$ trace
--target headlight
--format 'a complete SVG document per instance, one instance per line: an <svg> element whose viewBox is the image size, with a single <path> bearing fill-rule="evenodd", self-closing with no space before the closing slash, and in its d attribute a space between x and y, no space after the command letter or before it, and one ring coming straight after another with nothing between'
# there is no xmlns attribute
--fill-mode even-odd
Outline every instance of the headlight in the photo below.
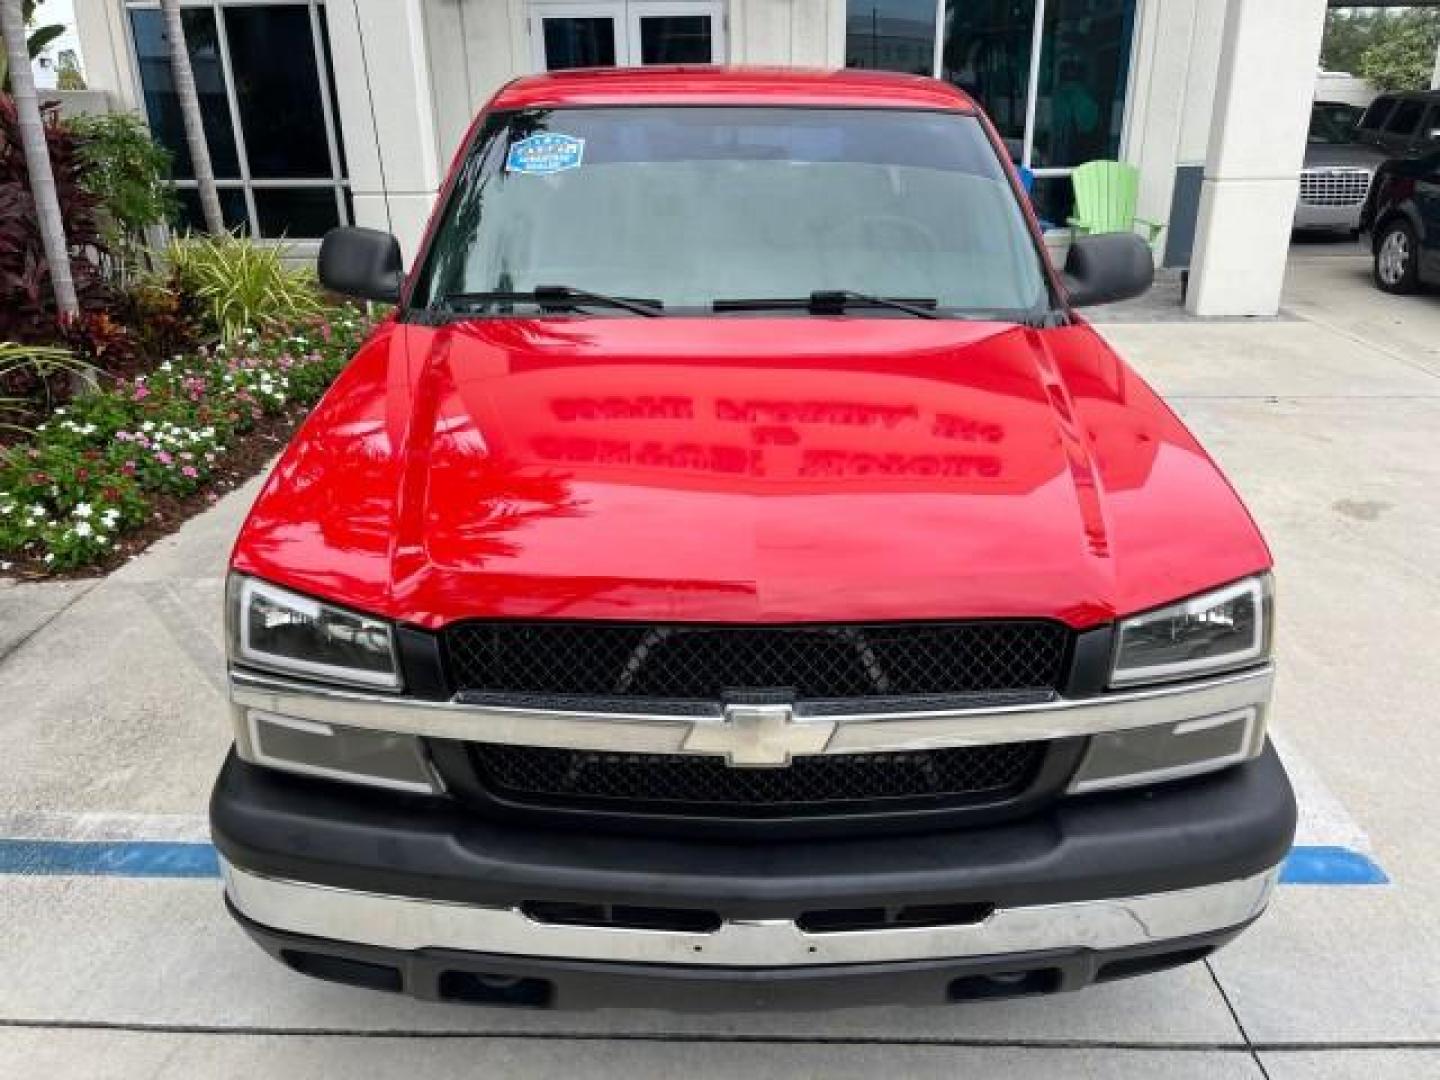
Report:
<svg viewBox="0 0 1440 1080"><path fill-rule="evenodd" d="M1117 687L1172 680L1242 667L1263 659L1270 653L1272 590L1269 574L1243 580L1230 586L1120 622L1110 685Z"/></svg>
<svg viewBox="0 0 1440 1080"><path fill-rule="evenodd" d="M232 574L228 583L228 618L232 657L246 665L337 682L394 689L401 686L389 622L323 603L253 578Z"/></svg>

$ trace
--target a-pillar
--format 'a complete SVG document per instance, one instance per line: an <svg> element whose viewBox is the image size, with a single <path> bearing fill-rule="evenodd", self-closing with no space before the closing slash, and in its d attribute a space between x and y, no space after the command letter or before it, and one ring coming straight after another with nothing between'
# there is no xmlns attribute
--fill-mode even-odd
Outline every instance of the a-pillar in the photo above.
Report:
<svg viewBox="0 0 1440 1080"><path fill-rule="evenodd" d="M1222 48L1186 307L1199 316L1270 316L1278 312L1323 34L1326 0L1228 0Z"/></svg>

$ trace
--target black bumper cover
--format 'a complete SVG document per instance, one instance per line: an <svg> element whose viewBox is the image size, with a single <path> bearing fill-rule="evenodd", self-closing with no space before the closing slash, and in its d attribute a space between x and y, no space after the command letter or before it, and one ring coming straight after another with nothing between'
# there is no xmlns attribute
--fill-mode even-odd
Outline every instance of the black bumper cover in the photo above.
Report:
<svg viewBox="0 0 1440 1080"><path fill-rule="evenodd" d="M211 798L211 825L216 846L227 861L257 875L370 892L502 907L543 900L709 909L728 919L790 919L809 909L971 902L1007 907L1143 895L1248 878L1280 863L1292 843L1296 817L1293 793L1272 747L1260 759L1215 776L1126 792L1069 799L1025 820L964 831L766 843L564 833L487 822L447 800L399 797L343 785L294 778L228 759ZM593 996L607 1004L665 984L723 985L756 1005L791 987L811 1006L835 997L938 1000L1062 989L1197 959L1241 929L1109 955L1080 951L974 960L747 971L493 957L428 950L407 954L277 932L239 919L265 948L308 974L443 999L582 1006ZM399 974L366 975L370 968Z"/></svg>

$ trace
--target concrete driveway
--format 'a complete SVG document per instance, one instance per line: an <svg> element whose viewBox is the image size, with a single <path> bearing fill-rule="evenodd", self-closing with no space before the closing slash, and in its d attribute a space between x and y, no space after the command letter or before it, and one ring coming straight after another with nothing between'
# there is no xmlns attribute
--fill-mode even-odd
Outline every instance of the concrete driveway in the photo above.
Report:
<svg viewBox="0 0 1440 1080"><path fill-rule="evenodd" d="M866 1009L832 1013L686 1016L620 1010L573 1015L428 1005L299 979L262 956L225 917L203 839L207 788L229 740L222 718L222 649L217 621L224 556L253 484L103 582L0 586L0 1072L5 1077L523 1076L890 1076L1291 1078L1440 1076L1440 872L1433 827L1440 762L1440 661L1440 297L1390 298L1370 287L1365 259L1300 251L1292 267L1287 318L1267 323L1112 322L1103 329L1174 404L1222 462L1260 520L1279 558L1282 678L1276 727L1304 804L1301 846L1269 916L1211 963L1070 996L925 1009ZM111 842L78 850L76 839Z"/></svg>

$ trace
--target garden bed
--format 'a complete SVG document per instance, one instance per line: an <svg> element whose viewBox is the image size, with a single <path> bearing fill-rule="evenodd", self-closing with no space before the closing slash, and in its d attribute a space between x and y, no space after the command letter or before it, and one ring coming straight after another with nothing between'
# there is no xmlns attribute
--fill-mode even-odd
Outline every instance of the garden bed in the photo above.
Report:
<svg viewBox="0 0 1440 1080"><path fill-rule="evenodd" d="M370 326L355 309L344 308L270 327L266 332L244 331L230 345L218 344L161 362L153 370L82 395L52 414L26 442L9 447L0 463L0 573L29 577L101 573L113 568L263 468L352 355Z"/></svg>

